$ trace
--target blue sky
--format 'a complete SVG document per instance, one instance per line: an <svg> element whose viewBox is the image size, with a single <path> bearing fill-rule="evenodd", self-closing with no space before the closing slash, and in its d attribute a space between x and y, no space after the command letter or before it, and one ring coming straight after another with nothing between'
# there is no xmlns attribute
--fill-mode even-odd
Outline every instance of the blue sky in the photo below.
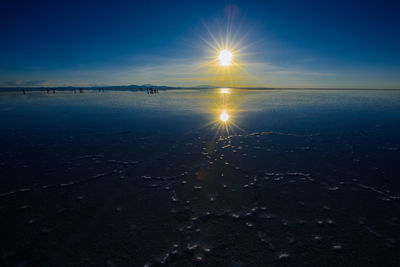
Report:
<svg viewBox="0 0 400 267"><path fill-rule="evenodd" d="M204 84L224 86L305 87L380 88L400 88L400 18L400 4L394 1L170 1L33 1L4 0L0 2L0 86L82 86L144 84L179 86L192 86ZM212 36L230 40L230 46L235 46L234 57L241 67L231 67L230 78L220 77L212 63L217 54Z"/></svg>

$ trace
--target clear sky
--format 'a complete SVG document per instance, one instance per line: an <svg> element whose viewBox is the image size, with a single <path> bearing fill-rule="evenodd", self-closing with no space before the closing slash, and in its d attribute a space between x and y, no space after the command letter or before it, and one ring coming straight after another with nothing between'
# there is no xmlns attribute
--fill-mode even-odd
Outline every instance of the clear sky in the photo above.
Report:
<svg viewBox="0 0 400 267"><path fill-rule="evenodd" d="M177 86L215 85L226 86L381 88L400 88L400 1L287 1L283 0L245 1L91 1L40 1L1 0L0 8L0 86L81 86L147 84ZM227 67L215 66L219 48L226 48L232 51L234 65Z"/></svg>

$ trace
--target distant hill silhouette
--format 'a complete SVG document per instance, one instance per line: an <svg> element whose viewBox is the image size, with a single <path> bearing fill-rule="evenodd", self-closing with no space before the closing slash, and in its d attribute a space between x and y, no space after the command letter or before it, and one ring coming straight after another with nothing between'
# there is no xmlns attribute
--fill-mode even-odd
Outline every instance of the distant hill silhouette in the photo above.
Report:
<svg viewBox="0 0 400 267"><path fill-rule="evenodd" d="M99 88L118 90L137 90L149 88L156 88L161 90L174 89L199 89L216 88L215 86L205 85L194 86L188 87L175 87L160 85L145 84L141 85L136 85L132 84L132 85L110 85L88 86L64 86L54 87L48 86L34 87L30 86L10 87L0 87L0 91L12 91L21 90L22 88L33 91L37 91L49 89L55 89L60 91L67 90L71 90L74 88L81 88L87 90L96 90Z"/></svg>

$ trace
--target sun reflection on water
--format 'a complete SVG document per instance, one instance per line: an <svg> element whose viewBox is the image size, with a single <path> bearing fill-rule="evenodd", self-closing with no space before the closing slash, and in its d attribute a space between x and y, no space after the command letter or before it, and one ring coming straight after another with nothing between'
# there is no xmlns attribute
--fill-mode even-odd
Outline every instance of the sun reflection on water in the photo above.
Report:
<svg viewBox="0 0 400 267"><path fill-rule="evenodd" d="M210 121L204 125L200 126L200 128L208 128L210 132L214 135L214 138L220 138L221 136L225 138L230 138L231 135L239 134L241 132L246 132L237 124L240 118L239 113L243 111L242 105L243 101L243 95L241 95L239 89L225 88L218 88L214 89L205 95L206 101L205 100L206 105L204 109L206 113L210 114Z"/></svg>
<svg viewBox="0 0 400 267"><path fill-rule="evenodd" d="M221 112L219 119L220 117L220 121L224 122L224 123L228 122L229 118L229 114L224 110Z"/></svg>
<svg viewBox="0 0 400 267"><path fill-rule="evenodd" d="M217 93L213 99L210 109L215 116L213 121L208 125L212 125L211 129L215 130L215 136L224 136L228 137L233 134L237 134L239 132L244 132L244 130L237 125L238 114L240 111L240 104L241 100L235 93L235 89L227 88L220 88L215 92Z"/></svg>
<svg viewBox="0 0 400 267"><path fill-rule="evenodd" d="M221 88L220 90L221 94L226 94L230 93L230 89L228 88Z"/></svg>

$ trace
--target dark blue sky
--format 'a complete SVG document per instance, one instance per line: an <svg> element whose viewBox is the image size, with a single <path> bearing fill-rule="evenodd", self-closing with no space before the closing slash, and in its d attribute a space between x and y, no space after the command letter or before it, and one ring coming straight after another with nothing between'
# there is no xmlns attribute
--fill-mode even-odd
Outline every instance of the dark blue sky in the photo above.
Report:
<svg viewBox="0 0 400 267"><path fill-rule="evenodd" d="M205 63L216 53L203 39L213 42L210 34L226 36L237 34L231 45L239 44L240 52L241 68L233 72L239 77L228 85L247 85L297 87L355 87L400 88L400 5L395 1L190 1L35 1L2 0L0 4L0 86L27 85L90 85L137 84L148 83L173 85L224 84L224 80L210 76L210 66ZM228 22L232 33L227 35L225 30Z"/></svg>

